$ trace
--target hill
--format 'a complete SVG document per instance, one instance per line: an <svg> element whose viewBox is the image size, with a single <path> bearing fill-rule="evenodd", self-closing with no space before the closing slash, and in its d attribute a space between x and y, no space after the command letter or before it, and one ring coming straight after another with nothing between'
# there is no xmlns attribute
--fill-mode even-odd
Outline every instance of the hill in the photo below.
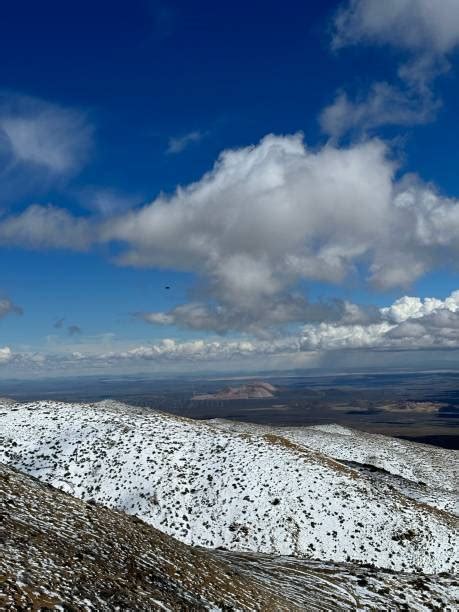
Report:
<svg viewBox="0 0 459 612"><path fill-rule="evenodd" d="M45 401L26 404L4 402L0 409L3 428L0 449L0 460L76 496L136 515L160 530L186 543L205 547L288 555L328 561L369 563L382 568L430 573L453 570L455 556L457 521L452 514L418 501L383 483L371 473L364 473L311 448L275 433L260 434L231 431L207 424L112 402L93 404L67 404Z"/></svg>
<svg viewBox="0 0 459 612"><path fill-rule="evenodd" d="M343 610L406 609L422 612L429 610L452 610L458 590L452 577L409 575L346 564L338 565L281 557L198 550L185 545L131 516L93 504L86 503L7 467L0 465L0 508L2 515L2 555L0 561L0 606L2 610L101 610L255 610L286 612Z"/></svg>
<svg viewBox="0 0 459 612"><path fill-rule="evenodd" d="M274 397L277 390L274 386L269 383L261 381L250 383L235 387L227 387L215 393L200 394L192 396L193 401L212 400L230 400L253 399L264 399Z"/></svg>
<svg viewBox="0 0 459 612"><path fill-rule="evenodd" d="M212 426L222 430L261 436L266 435L276 435L307 449L312 449L328 456L370 477L373 481L377 480L413 499L456 514L458 509L459 452L412 442L377 434L372 434L339 425L319 425L307 427L277 427L215 419L207 422Z"/></svg>

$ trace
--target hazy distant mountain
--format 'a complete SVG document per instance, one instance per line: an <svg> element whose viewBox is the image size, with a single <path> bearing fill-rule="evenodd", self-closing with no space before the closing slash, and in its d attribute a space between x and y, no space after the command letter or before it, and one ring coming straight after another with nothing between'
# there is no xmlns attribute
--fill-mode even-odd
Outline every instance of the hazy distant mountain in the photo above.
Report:
<svg viewBox="0 0 459 612"><path fill-rule="evenodd" d="M129 515L84 502L0 464L0 508L2 515L2 554L0 560L0 606L2 610L86 610L262 610L268 612L328 611L333 610L350 611L361 610L408 610L453 609L457 588L453 577L397 573L349 564L334 564L283 557L199 550L185 545Z"/></svg>
<svg viewBox="0 0 459 612"><path fill-rule="evenodd" d="M195 400L229 400L252 399L261 399L274 397L277 390L274 386L266 382L259 381L246 384L236 387L227 387L215 393L202 394L194 395L192 399Z"/></svg>
<svg viewBox="0 0 459 612"><path fill-rule="evenodd" d="M205 547L288 555L324 561L369 563L381 568L432 573L452 571L455 559L457 522L453 514L411 497L381 479L370 470L362 471L313 448L323 431L312 428L311 440L295 440L278 432L232 431L219 426L109 402L94 404L66 404L55 402L37 402L28 404L6 404L1 407L3 438L0 460L77 496L137 515L152 525L186 543ZM440 479L447 483L455 454L445 450L443 455L434 455ZM391 439L379 435L374 446L383 446L389 458L391 454ZM348 430L346 440L357 447L364 442ZM421 447L424 464L429 462L426 447ZM337 430L335 444L345 447ZM401 464L400 454L393 454L395 464ZM416 444L404 443L407 449L417 449ZM417 450L413 450L409 461L415 460Z"/></svg>

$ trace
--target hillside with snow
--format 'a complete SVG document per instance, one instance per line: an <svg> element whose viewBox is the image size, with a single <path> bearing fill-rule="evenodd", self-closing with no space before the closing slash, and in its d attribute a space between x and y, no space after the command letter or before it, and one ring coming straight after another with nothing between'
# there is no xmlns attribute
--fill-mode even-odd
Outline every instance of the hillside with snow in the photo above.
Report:
<svg viewBox="0 0 459 612"><path fill-rule="evenodd" d="M56 402L15 403L8 401L1 404L2 433L0 460L76 496L133 514L160 530L186 543L214 549L220 547L230 550L287 555L324 561L366 563L396 571L453 572L457 549L457 522L453 514L416 500L368 473L356 469L301 441L297 442L276 432L236 431L214 424L194 421L153 411L129 407L115 402L92 404L67 404Z"/></svg>
<svg viewBox="0 0 459 612"><path fill-rule="evenodd" d="M93 610L102 611L125 610L195 610L214 609L248 609L287 610L279 598L248 577L241 576L227 564L200 551L184 545L141 522L133 517L82 501L51 488L36 480L0 465L0 506L2 514L2 554L0 560L0 610Z"/></svg>
<svg viewBox="0 0 459 612"><path fill-rule="evenodd" d="M32 609L97 611L126 610L248 610L274 612L378 610L408 609L418 612L427 612L433 609L452 610L459 593L453 577L398 573L350 564L335 564L284 557L275 557L257 554L199 550L185 545L131 516L77 499L21 473L0 465L0 510L2 517L2 554L0 558L0 609L7 611Z"/></svg>
<svg viewBox="0 0 459 612"><path fill-rule="evenodd" d="M412 442L377 434L372 434L335 424L304 427L276 427L218 419L207 421L212 426L223 430L262 436L272 434L280 436L307 449L313 449L381 482L416 500L453 513L458 515L459 452Z"/></svg>

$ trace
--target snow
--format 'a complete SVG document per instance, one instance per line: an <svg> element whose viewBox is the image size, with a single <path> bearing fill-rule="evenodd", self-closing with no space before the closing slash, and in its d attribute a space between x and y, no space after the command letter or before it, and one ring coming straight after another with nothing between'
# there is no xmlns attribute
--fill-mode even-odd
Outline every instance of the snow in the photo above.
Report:
<svg viewBox="0 0 459 612"><path fill-rule="evenodd" d="M418 502L329 456L317 441L326 436L357 443L352 432L342 435L336 430L316 430L310 439L289 429L288 434L234 431L221 425L194 421L157 412L133 408L114 402L94 404L70 404L43 401L26 404L6 403L0 405L3 435L0 453L1 461L81 498L134 514L160 530L186 543L204 547L285 555L336 562L359 562L399 571L448 572L453 570L457 549L456 521L452 514ZM385 465L397 464L400 455L398 447L386 441Z"/></svg>
<svg viewBox="0 0 459 612"><path fill-rule="evenodd" d="M405 495L423 503L457 514L458 510L459 456L458 451L439 448L376 434L371 434L335 424L318 425L307 427L274 427L216 419L207 422L220 429L261 435L269 433L278 435L302 447L315 450L357 470L362 474L366 474L374 481L384 482Z"/></svg>
<svg viewBox="0 0 459 612"><path fill-rule="evenodd" d="M301 612L308 609L318 612L368 610L411 610L418 612L437 610L453 611L458 595L457 581L453 575L430 576L387 571L349 563L335 564L289 557L199 549L186 546L129 515L79 500L17 471L0 465L0 510L3 521L2 554L0 558L0 609L5 610L96 610L100 612L122 610L238 610L275 612Z"/></svg>

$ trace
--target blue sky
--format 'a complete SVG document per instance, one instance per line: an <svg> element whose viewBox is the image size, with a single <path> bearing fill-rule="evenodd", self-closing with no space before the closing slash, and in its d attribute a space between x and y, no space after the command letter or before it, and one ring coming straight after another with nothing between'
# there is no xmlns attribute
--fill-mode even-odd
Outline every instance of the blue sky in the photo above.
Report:
<svg viewBox="0 0 459 612"><path fill-rule="evenodd" d="M443 365L454 361L459 338L459 289L456 246L459 228L459 184L457 180L459 3L449 0L437 5L425 0L389 0L383 7L375 0L305 2L197 3L147 0L69 4L48 1L7 3L0 8L0 52L5 59L0 68L0 348L0 376L47 375L93 371L143 371L313 367L332 362L343 368L351 350L353 363Z"/></svg>

